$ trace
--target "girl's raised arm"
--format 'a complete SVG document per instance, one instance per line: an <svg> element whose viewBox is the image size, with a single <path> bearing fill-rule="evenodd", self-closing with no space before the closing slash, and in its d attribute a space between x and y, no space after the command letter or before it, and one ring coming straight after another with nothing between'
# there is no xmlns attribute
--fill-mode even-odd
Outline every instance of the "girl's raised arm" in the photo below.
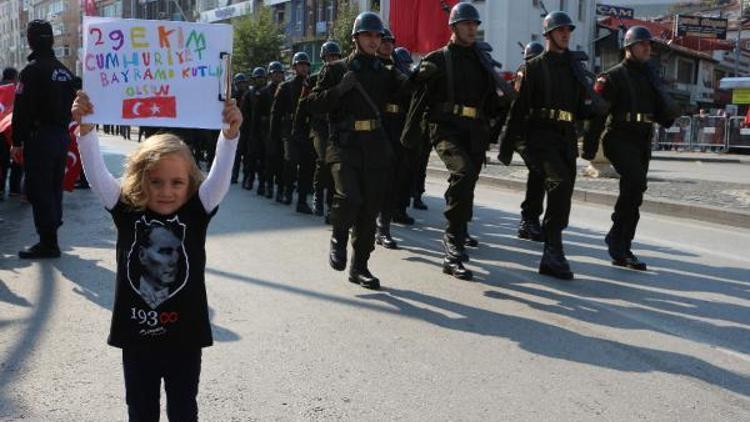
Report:
<svg viewBox="0 0 750 422"><path fill-rule="evenodd" d="M242 115L234 100L227 100L223 112L223 121L230 126L227 128L223 129L218 139L214 160L208 175L199 188L199 196L206 212L212 212L225 196L229 189L231 177L231 172L234 162L239 136L239 129L242 122Z"/></svg>

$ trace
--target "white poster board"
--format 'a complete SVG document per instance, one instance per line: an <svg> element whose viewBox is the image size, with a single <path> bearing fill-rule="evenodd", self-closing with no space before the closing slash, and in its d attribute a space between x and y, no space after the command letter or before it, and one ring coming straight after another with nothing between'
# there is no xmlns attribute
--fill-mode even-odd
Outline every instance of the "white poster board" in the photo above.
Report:
<svg viewBox="0 0 750 422"><path fill-rule="evenodd" d="M95 112L84 119L86 123L147 126L221 129L222 123L223 95L227 73L223 56L232 52L232 26L225 24L201 24L184 22L106 18L85 16L83 23L83 88L91 99Z"/></svg>

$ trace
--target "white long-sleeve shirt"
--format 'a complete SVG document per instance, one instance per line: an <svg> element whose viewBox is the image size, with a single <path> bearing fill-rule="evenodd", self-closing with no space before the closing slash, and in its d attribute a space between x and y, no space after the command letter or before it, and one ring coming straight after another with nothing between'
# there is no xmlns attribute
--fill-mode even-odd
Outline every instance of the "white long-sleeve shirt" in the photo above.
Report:
<svg viewBox="0 0 750 422"><path fill-rule="evenodd" d="M110 173L105 164L100 150L98 136L94 129L87 134L79 137L78 143L82 164L88 181L92 189L107 209L112 210L120 199L121 191L121 186L118 180ZM208 175L200 186L198 191L199 197L204 208L209 213L216 208L228 191L230 185L231 173L237 147L239 136L232 139L226 139L221 131L218 140L214 160Z"/></svg>

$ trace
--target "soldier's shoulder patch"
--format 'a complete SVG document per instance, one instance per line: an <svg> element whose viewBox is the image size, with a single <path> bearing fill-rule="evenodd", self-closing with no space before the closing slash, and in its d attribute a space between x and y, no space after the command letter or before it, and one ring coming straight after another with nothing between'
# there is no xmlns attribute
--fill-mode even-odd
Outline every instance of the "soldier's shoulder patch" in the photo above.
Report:
<svg viewBox="0 0 750 422"><path fill-rule="evenodd" d="M594 85L594 91L598 94L602 94L608 81L608 76L605 74L601 74L603 75L598 76Z"/></svg>

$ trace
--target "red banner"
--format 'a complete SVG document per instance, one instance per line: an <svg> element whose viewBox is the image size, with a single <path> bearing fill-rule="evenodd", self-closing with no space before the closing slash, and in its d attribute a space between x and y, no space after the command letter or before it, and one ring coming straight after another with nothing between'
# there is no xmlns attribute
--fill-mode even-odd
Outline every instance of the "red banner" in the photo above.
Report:
<svg viewBox="0 0 750 422"><path fill-rule="evenodd" d="M78 124L72 121L69 127L69 132L70 140L65 172L63 183L64 190L68 191L72 191L75 189L75 185L81 173L82 167L80 160L80 156L77 144L77 138L75 134Z"/></svg>
<svg viewBox="0 0 750 422"><path fill-rule="evenodd" d="M176 117L176 97L172 96L161 96L159 97L137 98L127 99L123 101L122 113L122 117L126 119L147 118L163 117L170 118Z"/></svg>
<svg viewBox="0 0 750 422"><path fill-rule="evenodd" d="M83 0L84 4L84 15L87 16L97 16L97 13L95 0Z"/></svg>
<svg viewBox="0 0 750 422"><path fill-rule="evenodd" d="M15 93L16 89L14 84L0 85L0 120L8 114L12 112L15 97Z"/></svg>
<svg viewBox="0 0 750 422"><path fill-rule="evenodd" d="M405 47L414 53L425 54L444 46L450 38L451 32L448 22L448 13L444 10L443 6L452 7L460 0L391 0L389 20L390 28L396 37L397 45Z"/></svg>

